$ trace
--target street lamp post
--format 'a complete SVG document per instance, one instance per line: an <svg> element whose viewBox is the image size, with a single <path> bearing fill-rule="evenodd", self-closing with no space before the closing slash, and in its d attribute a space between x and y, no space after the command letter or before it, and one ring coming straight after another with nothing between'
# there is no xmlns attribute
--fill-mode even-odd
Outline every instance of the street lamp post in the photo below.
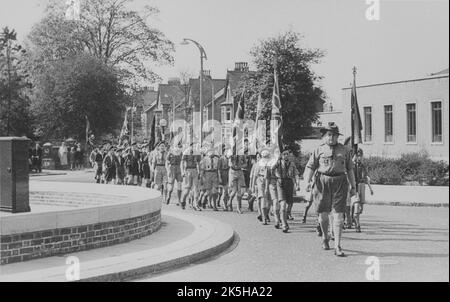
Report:
<svg viewBox="0 0 450 302"><path fill-rule="evenodd" d="M203 126L203 87L204 67L204 60L207 60L207 55L203 47L197 42L191 39L186 39L186 38L182 41L181 45L186 45L190 42L194 43L199 49L200 51L200 62L201 66L200 75L200 147L202 147L203 141L203 132L202 134Z"/></svg>

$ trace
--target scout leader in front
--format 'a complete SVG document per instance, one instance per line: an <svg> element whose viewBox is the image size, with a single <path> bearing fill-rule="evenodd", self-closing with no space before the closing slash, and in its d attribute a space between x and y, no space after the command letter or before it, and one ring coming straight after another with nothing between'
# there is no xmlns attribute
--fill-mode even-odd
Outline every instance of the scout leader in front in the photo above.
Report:
<svg viewBox="0 0 450 302"><path fill-rule="evenodd" d="M332 227L335 238L335 255L341 257L345 256L341 247L341 237L346 206L349 182L351 186L350 195L353 196L356 194L356 184L353 170L354 164L351 155L350 150L338 142L340 134L338 126L332 122L325 127L321 129L323 143L318 147L313 152L306 167L304 177L308 184L307 191L310 192L314 182L313 197L315 201L320 224L322 229L323 249L329 251L329 216L331 212L334 218ZM317 169L317 175L313 181L312 178Z"/></svg>

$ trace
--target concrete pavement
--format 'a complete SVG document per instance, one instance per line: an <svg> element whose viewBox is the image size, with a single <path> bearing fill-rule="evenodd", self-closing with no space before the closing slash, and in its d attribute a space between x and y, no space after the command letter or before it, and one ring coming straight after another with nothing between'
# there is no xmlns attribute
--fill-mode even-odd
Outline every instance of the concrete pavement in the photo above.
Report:
<svg viewBox="0 0 450 302"><path fill-rule="evenodd" d="M182 212L213 218L233 227L237 234L235 242L228 250L208 261L198 263L170 272L142 277L141 281L161 282L184 281L222 281L226 282L255 281L275 282L280 281L343 281L362 282L367 281L366 273L369 266L365 262L372 256L377 257L380 265L380 281L449 281L449 216L448 208L426 207L402 207L367 205L362 216L362 233L358 234L351 230L345 231L343 243L343 247L348 257L339 259L333 255L333 251L322 251L319 238L315 234L315 218L311 215L306 225L299 223L305 204L295 204L294 209L295 221L291 223L292 231L288 234L283 234L272 225L263 227L257 222L255 213L246 213L239 215L232 213L205 211L201 212ZM62 177L45 177L44 180L92 182L90 173L78 173ZM177 206L163 207L172 211L182 211Z"/></svg>
<svg viewBox="0 0 450 302"><path fill-rule="evenodd" d="M145 238L127 243L109 247L70 254L63 256L46 258L20 263L16 263L0 267L0 282L57 282L74 281L67 279L66 273L71 267L65 261L71 257L77 257L80 265L80 281L119 281L139 275L160 272L165 270L178 268L215 255L222 252L232 244L234 239L234 232L231 227L211 218L170 211L166 209L163 216L163 226L161 230Z"/></svg>

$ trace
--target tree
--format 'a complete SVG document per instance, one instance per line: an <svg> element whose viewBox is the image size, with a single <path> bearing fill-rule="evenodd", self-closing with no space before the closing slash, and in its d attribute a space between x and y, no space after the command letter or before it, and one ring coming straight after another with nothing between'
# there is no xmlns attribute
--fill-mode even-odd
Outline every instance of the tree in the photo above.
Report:
<svg viewBox="0 0 450 302"><path fill-rule="evenodd" d="M275 37L260 41L250 52L253 58L257 71L248 74L244 84L247 90L247 96L252 96L246 103L246 118L256 119L257 94L261 93L263 101L262 119L270 120L272 107L271 102L274 84L274 69L276 68L279 76L283 123L284 144L298 151L296 142L311 132L311 124L317 120L317 113L323 101L324 94L321 88L315 85L320 78L311 69L311 64L317 64L324 55L323 51L316 49L309 49L300 47L301 36L297 33L288 31Z"/></svg>
<svg viewBox="0 0 450 302"><path fill-rule="evenodd" d="M32 109L37 117L36 129L42 129L45 138L54 138L73 137L81 140L85 139L86 121L86 116L88 117L92 131L98 136L112 132L119 127L122 113L125 109L123 105L124 94L116 71L98 59L89 55L80 55L48 64L42 74L34 76L35 86L32 105Z"/></svg>
<svg viewBox="0 0 450 302"><path fill-rule="evenodd" d="M15 31L5 27L0 34L0 136L9 136L14 135L16 136L31 135L31 125L32 119L29 110L30 103L28 96L30 85L27 80L28 76L24 59L25 50L17 42L17 35Z"/></svg>
<svg viewBox="0 0 450 302"><path fill-rule="evenodd" d="M121 71L121 81L133 84L141 84L142 80L155 82L159 78L150 68L152 62L159 64L172 64L174 47L173 43L167 39L163 33L149 24L148 19L158 14L158 9L146 5L140 13L129 8L133 0L86 0L82 2L80 20L66 20L65 15L67 7L62 0L51 0L47 8L45 17L33 27L29 37L36 60L41 63L67 58L77 54L86 53L98 59L107 65L116 68Z"/></svg>

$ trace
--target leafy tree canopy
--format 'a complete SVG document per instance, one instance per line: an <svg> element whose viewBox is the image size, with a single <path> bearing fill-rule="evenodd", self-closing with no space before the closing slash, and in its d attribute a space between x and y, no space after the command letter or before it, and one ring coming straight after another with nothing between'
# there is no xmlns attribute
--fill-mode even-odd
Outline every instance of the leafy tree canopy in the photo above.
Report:
<svg viewBox="0 0 450 302"><path fill-rule="evenodd" d="M98 59L104 63L121 71L121 80L131 85L145 81L153 82L160 78L150 69L151 63L162 64L173 64L172 54L174 50L174 45L162 32L149 24L151 18L158 14L158 8L147 6L138 12L130 8L133 0L86 0L82 1L79 20L68 20L66 16L67 6L64 1L56 0L51 0L46 10L45 17L37 24L33 28L28 38L32 45L31 49L37 62L42 63L67 58L82 53L86 53Z"/></svg>
<svg viewBox="0 0 450 302"><path fill-rule="evenodd" d="M245 85L248 95L252 96L246 104L246 117L254 120L256 116L258 95L261 94L263 100L262 119L271 120L272 98L274 83L274 69L276 68L279 77L280 93L282 109L284 140L284 144L298 150L296 142L311 132L311 124L317 120L317 114L323 104L324 94L321 88L316 85L317 81L322 79L311 70L311 65L319 63L324 56L324 52L318 49L310 49L301 47L301 35L292 31L288 31L277 36L260 41L251 51L254 63L256 67L256 72L247 74Z"/></svg>

